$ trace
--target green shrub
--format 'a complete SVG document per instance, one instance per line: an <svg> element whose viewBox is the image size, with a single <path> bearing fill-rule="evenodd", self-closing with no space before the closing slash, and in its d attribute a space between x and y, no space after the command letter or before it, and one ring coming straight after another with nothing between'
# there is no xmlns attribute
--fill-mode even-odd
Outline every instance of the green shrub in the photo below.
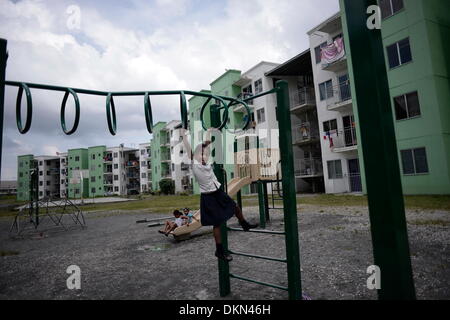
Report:
<svg viewBox="0 0 450 320"><path fill-rule="evenodd" d="M159 183L160 188L161 192L162 193L166 195L173 194L171 195L175 194L175 183L173 180L169 179L162 179Z"/></svg>

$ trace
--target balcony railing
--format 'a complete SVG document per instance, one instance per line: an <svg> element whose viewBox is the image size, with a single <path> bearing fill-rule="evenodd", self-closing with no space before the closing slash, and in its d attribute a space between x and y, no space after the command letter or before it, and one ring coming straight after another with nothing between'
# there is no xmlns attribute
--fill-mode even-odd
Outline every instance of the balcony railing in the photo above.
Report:
<svg viewBox="0 0 450 320"><path fill-rule="evenodd" d="M295 175L299 177L318 176L324 175L323 174L323 172L322 159L309 158L307 159L301 159L294 161L296 162L296 166Z"/></svg>
<svg viewBox="0 0 450 320"><path fill-rule="evenodd" d="M161 153L161 161L170 161L171 159L170 154L168 153Z"/></svg>
<svg viewBox="0 0 450 320"><path fill-rule="evenodd" d="M348 127L350 128L346 128L343 130L334 132L334 133L330 135L330 148L334 150L332 151L338 152L340 148L346 148L350 147L357 146L357 142L356 129L355 127Z"/></svg>
<svg viewBox="0 0 450 320"><path fill-rule="evenodd" d="M327 102L327 108L330 109L334 109L341 106L345 106L350 103L352 98L351 91L350 83L348 80L338 85L333 87L333 98L328 99Z"/></svg>
<svg viewBox="0 0 450 320"><path fill-rule="evenodd" d="M321 60L322 70L335 71L344 65L346 60L346 54L343 39L338 37L334 42L321 49Z"/></svg>
<svg viewBox="0 0 450 320"><path fill-rule="evenodd" d="M308 122L306 122L299 125L294 126L293 129L292 135L293 143L296 144L311 142L311 141L319 138L319 131L317 127Z"/></svg>
<svg viewBox="0 0 450 320"><path fill-rule="evenodd" d="M161 175L163 178L167 178L171 177L171 171L162 171Z"/></svg>
<svg viewBox="0 0 450 320"><path fill-rule="evenodd" d="M315 93L314 88L308 87L304 87L302 88L291 89L290 92L290 98L291 110L296 109L301 106L314 105L316 104L315 97Z"/></svg>

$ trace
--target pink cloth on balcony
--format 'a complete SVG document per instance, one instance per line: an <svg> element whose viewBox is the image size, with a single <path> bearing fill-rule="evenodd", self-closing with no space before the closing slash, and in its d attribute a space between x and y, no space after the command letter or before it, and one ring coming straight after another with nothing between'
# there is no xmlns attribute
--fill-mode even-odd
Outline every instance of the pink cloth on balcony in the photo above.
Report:
<svg viewBox="0 0 450 320"><path fill-rule="evenodd" d="M321 59L324 64L329 64L334 62L344 57L345 55L345 51L344 47L343 38L337 38L333 43L321 49Z"/></svg>

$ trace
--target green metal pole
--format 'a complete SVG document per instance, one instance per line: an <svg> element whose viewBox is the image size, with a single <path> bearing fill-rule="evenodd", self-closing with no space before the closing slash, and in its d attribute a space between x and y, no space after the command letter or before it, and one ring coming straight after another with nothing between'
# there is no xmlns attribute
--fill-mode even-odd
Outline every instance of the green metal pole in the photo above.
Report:
<svg viewBox="0 0 450 320"><path fill-rule="evenodd" d="M7 43L6 39L0 39L0 180L1 182L2 154L3 129L4 119L4 106L5 86L5 78L7 58Z"/></svg>
<svg viewBox="0 0 450 320"><path fill-rule="evenodd" d="M260 227L264 229L266 228L266 224L265 207L264 190L262 181L259 181L257 182L258 186L258 195L259 207Z"/></svg>
<svg viewBox="0 0 450 320"><path fill-rule="evenodd" d="M267 183L265 180L263 183L263 188L264 202L265 214L265 218L266 222L270 222L270 214L268 198L268 192Z"/></svg>
<svg viewBox="0 0 450 320"><path fill-rule="evenodd" d="M242 193L240 190L237 194L237 203L241 210L243 210L242 197ZM234 153L237 153L238 151L238 144L237 139L235 139L234 144Z"/></svg>
<svg viewBox="0 0 450 320"><path fill-rule="evenodd" d="M219 286L220 296L224 297L230 294L231 290L230 285L230 278L229 263L218 258L219 278ZM210 108L211 122L211 127L219 127L221 123L220 109L217 105L213 104ZM225 181L224 177L223 164L214 163L214 172L218 180L221 184L223 190ZM228 243L227 226L226 222L220 226L221 232L221 240L223 248L227 253L228 249ZM220 141L214 141L214 149L212 153L213 158L216 154L216 149L222 150L222 141L220 136Z"/></svg>
<svg viewBox="0 0 450 320"><path fill-rule="evenodd" d="M279 144L281 160L284 213L286 240L286 255L287 259L288 287L289 299L294 300L298 300L302 297L300 265L299 242L298 231L296 194L294 176L293 151L292 145L291 122L290 116L289 95L288 83L284 80L276 82L277 92L277 109L279 126L282 130L279 135Z"/></svg>
<svg viewBox="0 0 450 320"><path fill-rule="evenodd" d="M351 52L348 56L350 74L354 74L351 80L354 100L357 106L356 110L361 138L360 144L363 156L371 227L374 262L381 270L381 288L378 292L379 299L415 299L415 292L410 257L403 196L394 126L381 30L371 30L367 28L367 8L372 5L377 5L377 0L341 0L341 7L343 14L343 21L347 49Z"/></svg>

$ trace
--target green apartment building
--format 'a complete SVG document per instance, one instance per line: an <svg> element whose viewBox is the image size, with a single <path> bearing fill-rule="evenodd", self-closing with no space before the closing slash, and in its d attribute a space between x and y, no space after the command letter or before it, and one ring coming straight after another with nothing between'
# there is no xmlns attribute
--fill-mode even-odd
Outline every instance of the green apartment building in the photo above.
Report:
<svg viewBox="0 0 450 320"><path fill-rule="evenodd" d="M77 170L88 170L89 168L88 149L81 148L79 149L74 149L68 150L68 174L69 184L68 197L74 199L83 197L84 198L89 196L89 178L84 178L78 183L71 183L71 179L74 178L74 171ZM80 177L75 177L76 178Z"/></svg>
<svg viewBox="0 0 450 320"><path fill-rule="evenodd" d="M153 138L151 142L151 154L152 160L151 164L152 172L152 180L153 190L156 191L160 190L159 183L162 179L167 178L171 178L170 161L170 139L169 132L165 130L166 122L159 122L154 125L153 130Z"/></svg>
<svg viewBox="0 0 450 320"><path fill-rule="evenodd" d="M97 146L95 147L89 147L88 150L89 177L89 197L104 196L107 186L112 186L112 179L107 180L107 175L112 175L112 164L107 163L105 159L106 151L106 146Z"/></svg>
<svg viewBox="0 0 450 320"><path fill-rule="evenodd" d="M450 1L432 0L396 0L379 0L382 14L382 33L393 113L404 194L450 194L450 68L450 44L448 40L450 35ZM348 49L350 83L354 83L351 53ZM344 14L342 21L345 38L349 39ZM357 126L359 123L357 117L356 100L353 105ZM363 162L361 162L362 179L364 184ZM352 84L352 91L356 90Z"/></svg>
<svg viewBox="0 0 450 320"><path fill-rule="evenodd" d="M30 200L30 171L32 163L34 156L32 155L23 155L18 157L18 170L17 177L18 181L17 190L17 200L22 201L26 201Z"/></svg>

